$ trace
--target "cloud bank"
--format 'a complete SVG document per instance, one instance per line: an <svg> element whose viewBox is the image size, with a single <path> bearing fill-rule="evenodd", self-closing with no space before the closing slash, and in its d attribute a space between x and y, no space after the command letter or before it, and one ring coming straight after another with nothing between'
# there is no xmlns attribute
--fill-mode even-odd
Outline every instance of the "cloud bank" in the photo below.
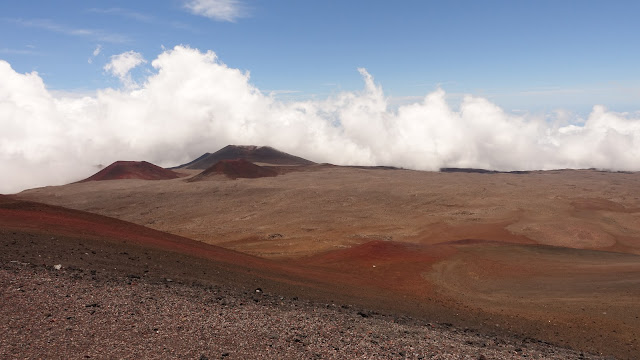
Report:
<svg viewBox="0 0 640 360"><path fill-rule="evenodd" d="M456 109L447 104L444 90L433 91L415 103L391 108L382 88L365 69L360 69L365 88L358 92L344 92L320 101L283 102L250 84L249 74L225 65L210 51L204 52L181 45L160 54L151 64L154 70L136 88L100 89L92 96L83 97L60 95L48 91L41 77L36 73L19 74L6 62L0 60L0 139L0 193L10 193L37 186L61 184L82 179L97 171L96 164L107 165L116 160L146 160L162 166L171 166L187 162L204 153L214 151L228 144L268 145L315 161L339 164L387 165L424 170L436 170L442 167L469 167L504 170L571 168L598 168L616 170L640 170L640 116L607 111L603 106L595 106L587 119L574 123L559 112L546 118L511 114L485 99L468 95ZM140 64L139 59L123 67L113 66L113 74L126 77L133 64Z"/></svg>

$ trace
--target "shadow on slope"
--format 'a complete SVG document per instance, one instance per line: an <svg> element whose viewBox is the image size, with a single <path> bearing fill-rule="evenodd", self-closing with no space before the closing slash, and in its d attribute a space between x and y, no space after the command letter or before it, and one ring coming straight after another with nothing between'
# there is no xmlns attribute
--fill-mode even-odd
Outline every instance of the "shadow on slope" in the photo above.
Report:
<svg viewBox="0 0 640 360"><path fill-rule="evenodd" d="M222 160L192 178L188 179L189 182L202 181L206 180L213 176L219 175L223 175L231 179L244 178L250 178L273 177L277 176L278 172L270 168L260 166L252 163L244 159L238 159L234 160Z"/></svg>

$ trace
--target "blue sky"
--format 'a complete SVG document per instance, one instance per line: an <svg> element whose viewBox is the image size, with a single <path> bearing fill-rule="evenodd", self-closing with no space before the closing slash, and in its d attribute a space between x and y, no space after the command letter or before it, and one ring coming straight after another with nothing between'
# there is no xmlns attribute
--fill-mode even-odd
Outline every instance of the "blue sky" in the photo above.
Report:
<svg viewBox="0 0 640 360"><path fill-rule="evenodd" d="M230 67L251 71L251 82L263 91L278 91L285 98L322 98L340 91L363 88L357 67L365 67L384 88L385 94L400 102L422 97L440 85L454 102L457 94L471 94L486 97L507 110L547 111L559 108L587 115L594 105L601 104L615 111L635 111L640 109L640 23L637 19L640 9L638 1L363 1L312 1L252 0L229 2L237 11L226 18L197 14L187 8L187 1L3 1L0 5L0 57L21 73L37 71L49 89L79 92L120 85L118 79L106 73L104 68L111 56L133 50L149 61L134 72L138 77L152 70L150 63L165 48L183 44L205 51L212 50ZM100 54L91 55L100 46Z"/></svg>
<svg viewBox="0 0 640 360"><path fill-rule="evenodd" d="M70 183L90 176L98 165L120 160L145 160L161 166L176 166L230 144L267 145L318 162L357 165L387 165L434 172L443 167L468 167L498 170L538 170L571 168L640 171L640 1L535 0L527 1L420 1L182 0L146 1L39 1L0 1L0 175L0 193L16 192L30 187Z"/></svg>

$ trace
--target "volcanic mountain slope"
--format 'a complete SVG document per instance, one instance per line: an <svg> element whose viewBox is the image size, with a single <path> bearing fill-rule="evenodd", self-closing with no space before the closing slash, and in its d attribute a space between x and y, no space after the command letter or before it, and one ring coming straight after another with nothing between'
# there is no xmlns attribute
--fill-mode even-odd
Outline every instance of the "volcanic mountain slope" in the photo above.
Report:
<svg viewBox="0 0 640 360"><path fill-rule="evenodd" d="M459 282L469 280L465 273L471 268L486 272L486 267L443 261L446 257L465 255L469 243L473 251L465 261L476 261L478 255L487 252L480 242L426 246L376 240L350 249L340 250L297 262L275 262L257 258L102 216L0 196L0 265L0 279L12 278L9 291L28 292L43 288L36 300L30 300L19 316L9 315L11 321L2 323L11 341L38 341L28 332L13 330L24 321L47 322L38 333L80 331L90 327L102 333L101 340L123 337L121 331L127 331L148 320L149 303L167 297L170 304L181 303L180 313L166 309L173 321L194 317L210 322L214 316L206 312L217 304L210 299L216 294L222 304L230 300L225 288L230 286L235 294L245 293L244 297L215 312L222 316L229 310L235 316L248 303L257 302L283 304L284 296L309 299L327 309L333 308L336 301L357 305L353 311L346 305L339 307L353 313L356 318L347 323L354 324L364 318L381 318L380 310L390 315L394 322L417 321L423 330L425 318L432 324L428 329L455 324L482 328L478 352L493 351L491 347L484 350L489 339L499 340L516 355L534 352L542 346L554 358L584 358L561 349L554 349L535 340L548 338L548 333L556 333L554 340L584 351L616 354L623 358L635 358L634 349L617 346L621 338L633 347L634 328L613 327L605 322L597 321L598 332L614 331L613 336L593 339L594 334L586 329L573 330L574 334L567 334L567 325L589 320L594 309L587 303L560 316L554 308L540 309L540 303L534 302L530 306L554 321L538 323L526 317L516 318L513 314L489 313L446 302L435 289L431 277L445 276L444 282L458 291L470 292L474 306L485 305L486 299L473 290L483 284ZM640 265L634 257L612 254L613 264L625 277L613 277L618 281L637 281L631 272ZM170 320L163 320L160 329L165 342L180 335L181 326L172 331ZM597 255L586 254L582 270L592 271L603 266ZM22 277L21 273L56 268L63 270L48 275L34 274L37 285ZM294 304L297 319L308 319L319 310ZM62 349L76 353L87 349L74 349L75 340L61 335L58 343ZM175 297L175 288L190 286L177 292L202 292L191 297L192 307ZM555 249L534 250L528 261L540 256L555 256ZM97 294L102 287L115 294L131 293L124 300ZM67 273L78 285L61 284L46 277L63 278ZM61 302L58 309L46 308L51 301L47 296L70 299ZM119 316L126 305L127 318L117 318L124 322L127 330L123 330L111 316ZM111 334L95 322L113 323L115 333ZM568 284L558 284L558 292L552 294L556 303ZM381 328L367 327L368 331L387 336ZM475 336L476 331L466 328L464 336ZM495 257L490 261L501 265L505 258ZM601 298L613 310L616 302ZM137 338L145 333L139 329L130 335ZM584 319L570 313L589 312ZM10 304L23 295L9 295ZM508 329L505 333L490 327L499 326ZM429 351L414 343L417 352ZM601 278L602 285L613 283L607 278ZM508 334L513 331L523 334L516 338ZM6 270L19 272L13 275L1 273ZM529 270L539 274L541 270L531 266ZM428 274L432 266L439 270L434 274ZM523 259L518 257L512 261L521 264ZM152 293L146 290L149 286L156 286ZM154 318L156 328L161 319ZM405 315L419 316L412 320ZM533 288L540 285L531 280ZM451 266L454 271L442 271Z"/></svg>
<svg viewBox="0 0 640 360"><path fill-rule="evenodd" d="M0 258L0 262L19 259L35 264L51 266L63 262L66 266L99 267L106 271L113 268L115 273L138 272L156 265L158 276L178 278L184 277L186 281L202 281L206 283L224 283L242 287L257 284L274 289L286 295L324 299L360 299L365 304L374 304L378 307L389 307L397 309L393 301L386 301L390 294L382 294L377 287L354 286L360 279L347 274L328 273L317 269L301 267L288 262L282 262L261 258L160 231L102 215L34 202L20 200L12 196L0 195L0 243L3 247ZM140 258L129 256L113 259L113 254L128 255L126 251L160 256L162 262L155 265L150 257ZM39 238L35 240L21 242L9 239L11 234L26 234L28 238Z"/></svg>
<svg viewBox="0 0 640 360"><path fill-rule="evenodd" d="M155 275L156 277L178 279L188 283L196 281L208 284L227 284L242 289L255 289L256 285L290 296L305 296L309 298L330 299L351 298L347 291L334 288L335 283L353 284L353 278L342 275L334 275L327 279L324 273L252 256L101 215L34 202L18 200L11 196L0 195L0 243L3 247L0 253L0 262L19 261L51 267L56 264L63 263L70 268L99 268L103 271L124 275L134 273L132 278ZM370 289L360 294L359 298L367 297L375 304L384 304L385 300ZM20 241L11 239L15 234L32 240ZM152 273L141 273L145 268ZM345 289L356 289L352 285Z"/></svg>
<svg viewBox="0 0 640 360"><path fill-rule="evenodd" d="M189 179L189 181L204 181L215 175L224 175L229 178L233 179L242 178L250 178L273 177L277 176L278 172L270 168L259 166L241 158L242 159L230 160L221 160L201 173Z"/></svg>
<svg viewBox="0 0 640 360"><path fill-rule="evenodd" d="M263 260L240 253L209 245L189 239L155 230L120 220L95 214L34 202L17 200L10 196L0 196L0 229L50 234L56 235L50 239L55 241L55 236L75 237L83 238L88 242L107 242L114 246L140 246L145 248L187 254L199 254L211 261L225 263L224 267L242 263L244 267L262 266L266 264Z"/></svg>
<svg viewBox="0 0 640 360"><path fill-rule="evenodd" d="M253 358L257 357L296 358L341 358L355 354L365 357L396 358L401 351L418 357L443 355L447 357L517 359L523 357L556 359L601 359L527 338L483 333L466 328L463 332L436 317L412 318L393 299L393 292L367 290L353 277L316 271L256 258L98 215L30 202L20 201L0 195L0 332L0 358L101 358L106 357L175 358ZM378 312L386 300L393 312L385 314Z"/></svg>
<svg viewBox="0 0 640 360"><path fill-rule="evenodd" d="M145 161L116 161L85 180L80 182L126 179L157 180L165 180L178 178L181 175L171 170L165 169Z"/></svg>
<svg viewBox="0 0 640 360"><path fill-rule="evenodd" d="M194 169L198 169L203 170L208 168L222 160L244 159L250 162L259 163L265 163L277 165L312 165L314 162L283 152L267 146L253 146L229 145L213 153L206 153L189 163L181 165L177 168Z"/></svg>
<svg viewBox="0 0 640 360"><path fill-rule="evenodd" d="M638 173L609 173L589 170L535 171L527 174L423 172L326 166L312 171L295 171L276 178L269 177L245 181L229 181L220 175L198 183L175 180L149 183L142 187L119 182L84 183L24 191L19 197L96 212L250 254L281 260L303 273L314 271L339 289L372 288L400 307L417 300L421 314L455 313L460 323L471 324L477 319L493 330L503 329L584 350L605 353L631 359L640 358L640 302L640 199L637 194L640 178Z"/></svg>

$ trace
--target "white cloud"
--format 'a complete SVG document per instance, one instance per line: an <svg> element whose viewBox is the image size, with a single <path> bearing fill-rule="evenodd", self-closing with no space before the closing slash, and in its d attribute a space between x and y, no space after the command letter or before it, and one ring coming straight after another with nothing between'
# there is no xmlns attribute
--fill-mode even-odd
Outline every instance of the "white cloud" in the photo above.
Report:
<svg viewBox="0 0 640 360"><path fill-rule="evenodd" d="M282 102L252 85L248 74L221 63L214 53L179 46L161 53L151 64L155 70L137 88L105 89L83 96L72 96L48 91L38 73L19 74L6 62L0 61L0 170L3 175L0 193L9 193L32 187L73 182L96 172L94 165L110 163L117 160L146 160L165 167L180 164L229 144L269 145L315 161L340 164L387 165L426 170L436 170L441 167L470 167L505 170L568 168L600 168L616 170L640 170L640 115L607 111L604 107L596 106L584 122L568 118L566 113L553 113L544 118L508 113L485 98L466 95L455 110L447 103L445 90L436 90L414 102L392 108L381 87L366 70L360 69L365 84L361 92L343 92L322 100ZM140 64L140 58L132 54L134 60L109 69L115 76L126 76L132 67Z"/></svg>
<svg viewBox="0 0 640 360"><path fill-rule="evenodd" d="M189 0L185 3L184 7L194 14L207 17L216 20L234 22L236 19L247 16L247 9L240 1L236 0Z"/></svg>
<svg viewBox="0 0 640 360"><path fill-rule="evenodd" d="M104 66L104 70L117 77L127 86L131 86L135 85L131 77L130 72L131 70L140 65L147 62L140 53L133 51L129 51L121 54L111 56L110 62Z"/></svg>

